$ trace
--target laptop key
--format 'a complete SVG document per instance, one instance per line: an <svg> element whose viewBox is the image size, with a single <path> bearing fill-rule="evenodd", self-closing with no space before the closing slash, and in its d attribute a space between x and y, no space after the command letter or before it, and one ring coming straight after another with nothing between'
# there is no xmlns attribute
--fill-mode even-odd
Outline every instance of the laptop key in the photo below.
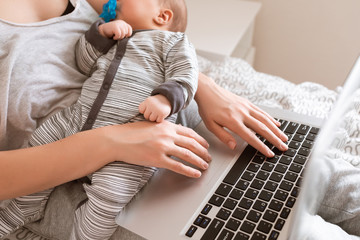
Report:
<svg viewBox="0 0 360 240"><path fill-rule="evenodd" d="M225 208L232 210L235 208L238 202L237 201L230 198L226 199L226 200L223 205Z"/></svg>
<svg viewBox="0 0 360 240"><path fill-rule="evenodd" d="M291 209L285 207L282 211L280 215L280 217L285 218L283 219L287 219L287 218L289 215L291 211Z"/></svg>
<svg viewBox="0 0 360 240"><path fill-rule="evenodd" d="M245 209L250 209L251 205L252 207L253 201L249 199L244 198L242 199L241 200L239 204L239 206Z"/></svg>
<svg viewBox="0 0 360 240"><path fill-rule="evenodd" d="M256 155L252 161L253 162L258 164L262 164L266 159L267 158L263 155Z"/></svg>
<svg viewBox="0 0 360 240"><path fill-rule="evenodd" d="M278 184L274 182L270 181L269 181L265 184L264 188L272 192L274 192L278 186Z"/></svg>
<svg viewBox="0 0 360 240"><path fill-rule="evenodd" d="M282 164L278 164L275 168L275 171L281 173L285 173L288 167L287 166Z"/></svg>
<svg viewBox="0 0 360 240"><path fill-rule="evenodd" d="M296 155L296 151L297 150L290 148L288 150L284 152L284 155L288 156L293 157Z"/></svg>
<svg viewBox="0 0 360 240"><path fill-rule="evenodd" d="M296 173L300 173L303 167L304 166L294 163L290 166L289 170L290 170Z"/></svg>
<svg viewBox="0 0 360 240"><path fill-rule="evenodd" d="M270 173L260 170L258 174L256 176L257 179L260 179L265 181L269 177Z"/></svg>
<svg viewBox="0 0 360 240"><path fill-rule="evenodd" d="M299 191L300 189L298 187L294 187L294 188L291 192L291 196L296 197L298 197Z"/></svg>
<svg viewBox="0 0 360 240"><path fill-rule="evenodd" d="M258 225L257 230L258 230L266 234L268 234L270 231L272 227L272 224L265 221L260 221Z"/></svg>
<svg viewBox="0 0 360 240"><path fill-rule="evenodd" d="M205 232L201 239L202 240L214 240L217 236L222 228L225 224L224 222L216 218L212 220L211 223Z"/></svg>
<svg viewBox="0 0 360 240"><path fill-rule="evenodd" d="M241 230L247 233L251 234L253 231L256 225L248 221L244 221L240 228L240 230Z"/></svg>
<svg viewBox="0 0 360 240"><path fill-rule="evenodd" d="M257 151L257 150L249 145L248 145L243 152L239 158L228 173L224 179L223 182L233 185L236 183L240 176L242 174L248 163L253 157Z"/></svg>
<svg viewBox="0 0 360 240"><path fill-rule="evenodd" d="M217 239L218 240L228 240L233 238L234 234L234 233L231 232L225 229L223 230L222 231L220 235Z"/></svg>
<svg viewBox="0 0 360 240"><path fill-rule="evenodd" d="M261 214L253 210L251 210L248 215L246 219L247 219L255 223L256 223L260 220L261 216Z"/></svg>
<svg viewBox="0 0 360 240"><path fill-rule="evenodd" d="M288 145L290 148L295 149L299 149L301 145L301 143L296 141L291 141Z"/></svg>
<svg viewBox="0 0 360 240"><path fill-rule="evenodd" d="M226 197L230 192L232 188L231 186L227 185L228 184L221 183L215 192L216 194Z"/></svg>
<svg viewBox="0 0 360 240"><path fill-rule="evenodd" d="M280 190L277 190L274 196L274 198L279 199L277 200L285 201L287 198L289 194L288 192L283 191L279 189Z"/></svg>
<svg viewBox="0 0 360 240"><path fill-rule="evenodd" d="M206 217L204 217L200 225L199 226L203 228L206 228L210 222L212 220L210 218Z"/></svg>
<svg viewBox="0 0 360 240"><path fill-rule="evenodd" d="M290 208L292 208L294 206L296 199L292 197L289 197L289 198L286 203L285 205Z"/></svg>
<svg viewBox="0 0 360 240"><path fill-rule="evenodd" d="M288 171L290 172L287 172L284 178L285 179L291 182L295 182L298 176L298 174Z"/></svg>
<svg viewBox="0 0 360 240"><path fill-rule="evenodd" d="M269 208L275 211L279 212L282 208L284 204L283 203L279 201L274 199L274 200L271 201L269 205Z"/></svg>
<svg viewBox="0 0 360 240"><path fill-rule="evenodd" d="M300 134L295 134L292 139L293 140L300 142L304 142L303 141L305 138L305 136Z"/></svg>
<svg viewBox="0 0 360 240"><path fill-rule="evenodd" d="M283 175L279 173L273 172L270 177L270 181L271 180L275 182L280 182L282 179Z"/></svg>
<svg viewBox="0 0 360 240"><path fill-rule="evenodd" d="M274 230L273 230L270 235L268 239L269 240L277 240L279 236L279 232L278 232Z"/></svg>
<svg viewBox="0 0 360 240"><path fill-rule="evenodd" d="M233 212L232 217L233 217L237 219L242 220L244 219L247 213L248 212L242 209L238 208Z"/></svg>
<svg viewBox="0 0 360 240"><path fill-rule="evenodd" d="M251 181L255 176L255 173L247 171L245 171L241 178L245 180Z"/></svg>
<svg viewBox="0 0 360 240"><path fill-rule="evenodd" d="M304 135L306 135L310 129L310 126L302 124L301 124L297 132L298 133Z"/></svg>
<svg viewBox="0 0 360 240"><path fill-rule="evenodd" d="M285 120L281 120L282 122L280 127L279 127L283 132L286 127L288 123L289 122Z"/></svg>
<svg viewBox="0 0 360 240"><path fill-rule="evenodd" d="M195 226L191 226L188 231L187 231L185 235L189 237L192 237L196 231L197 229L197 227Z"/></svg>
<svg viewBox="0 0 360 240"><path fill-rule="evenodd" d="M237 231L237 230L239 227L241 223L240 221L233 218L230 218L225 227L231 230L236 231Z"/></svg>
<svg viewBox="0 0 360 240"><path fill-rule="evenodd" d="M200 226L203 220L204 220L204 216L200 215L196 218L196 219L193 224L194 224L198 226Z"/></svg>
<svg viewBox="0 0 360 240"><path fill-rule="evenodd" d="M280 188L286 191L290 191L292 188L294 184L290 182L283 180L285 181L282 181L279 187Z"/></svg>
<svg viewBox="0 0 360 240"><path fill-rule="evenodd" d="M313 146L314 142L313 142L306 140L305 140L302 145L302 147L311 149Z"/></svg>
<svg viewBox="0 0 360 240"><path fill-rule="evenodd" d="M259 198L265 201L270 201L270 198L271 200L273 194L271 192L264 190L259 194Z"/></svg>
<svg viewBox="0 0 360 240"><path fill-rule="evenodd" d="M255 173L259 170L260 166L261 165L257 164L252 163L248 166L247 170L248 170Z"/></svg>
<svg viewBox="0 0 360 240"><path fill-rule="evenodd" d="M310 131L310 133L317 135L320 129L316 127L312 127Z"/></svg>
<svg viewBox="0 0 360 240"><path fill-rule="evenodd" d="M310 153L310 149L301 147L298 152L298 154L302 155L307 157L307 155L308 157Z"/></svg>
<svg viewBox="0 0 360 240"><path fill-rule="evenodd" d="M221 206L225 199L226 198L224 198L220 196L218 196L214 194L211 198L210 197L209 203L219 207L220 206Z"/></svg>
<svg viewBox="0 0 360 240"><path fill-rule="evenodd" d="M217 214L216 217L222 219L222 220L226 220L230 217L231 213L231 212L223 208L221 208Z"/></svg>
<svg viewBox="0 0 360 240"><path fill-rule="evenodd" d="M255 232L253 236L252 236L250 240L266 240L266 236L265 235L258 232Z"/></svg>
<svg viewBox="0 0 360 240"><path fill-rule="evenodd" d="M242 190L246 190L250 183L247 181L241 179L236 185L235 187Z"/></svg>
<svg viewBox="0 0 360 240"><path fill-rule="evenodd" d="M279 162L283 164L288 165L292 162L292 158L287 156L282 156Z"/></svg>
<svg viewBox="0 0 360 240"><path fill-rule="evenodd" d="M285 133L289 133L291 134L295 133L295 132L299 125L298 123L290 122L289 124L284 131Z"/></svg>
<svg viewBox="0 0 360 240"><path fill-rule="evenodd" d="M257 200L254 204L253 208L256 210L260 211L261 212L262 212L266 209L267 205L268 204L260 200Z"/></svg>
<svg viewBox="0 0 360 240"><path fill-rule="evenodd" d="M296 156L294 159L294 162L299 164L304 165L307 159L306 157L302 156L298 156L300 155Z"/></svg>
<svg viewBox="0 0 360 240"><path fill-rule="evenodd" d="M274 227L276 229L280 231L283 227L285 223L285 220L281 219L282 218L279 218L276 223Z"/></svg>
<svg viewBox="0 0 360 240"><path fill-rule="evenodd" d="M210 204L206 204L202 211L201 212L202 214L207 215L210 211L212 207Z"/></svg>
<svg viewBox="0 0 360 240"><path fill-rule="evenodd" d="M254 200L257 196L259 193L260 192L254 189L249 188L245 194L246 197Z"/></svg>
<svg viewBox="0 0 360 240"><path fill-rule="evenodd" d="M260 190L263 186L265 183L264 181L258 179L254 179L251 185L250 186L250 187Z"/></svg>
<svg viewBox="0 0 360 240"><path fill-rule="evenodd" d="M234 240L249 240L249 236L248 235L241 232L238 232L235 237Z"/></svg>
<svg viewBox="0 0 360 240"><path fill-rule="evenodd" d="M271 222L275 222L276 218L278 217L278 213L275 212L271 210L266 210L266 211L263 218L268 221Z"/></svg>
<svg viewBox="0 0 360 240"><path fill-rule="evenodd" d="M310 133L306 136L306 140L313 141L315 140L316 136L315 134L311 133Z"/></svg>
<svg viewBox="0 0 360 240"><path fill-rule="evenodd" d="M237 189L233 189L233 190L230 195L230 197L236 199L236 200L240 200L241 196L242 198L243 193L244 192Z"/></svg>
<svg viewBox="0 0 360 240"><path fill-rule="evenodd" d="M271 172L275 166L274 164L267 162L265 162L262 167L261 169L265 171Z"/></svg>

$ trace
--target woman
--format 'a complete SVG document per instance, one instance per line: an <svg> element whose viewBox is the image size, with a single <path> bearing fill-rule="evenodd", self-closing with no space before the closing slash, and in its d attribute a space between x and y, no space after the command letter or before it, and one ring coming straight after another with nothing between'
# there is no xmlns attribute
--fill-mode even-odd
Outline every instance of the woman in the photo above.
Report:
<svg viewBox="0 0 360 240"><path fill-rule="evenodd" d="M0 135L0 199L7 199L40 191L87 175L113 161L122 161L134 164L165 168L190 177L200 177L201 173L196 168L187 166L169 157L174 156L184 160L198 168L210 159L207 149L208 145L204 139L189 128L165 122L158 124L143 122L105 127L80 133L54 143L34 148L22 149L34 129L47 117L72 103L77 99L82 83L86 77L79 73L74 62L74 46L79 37L99 15L92 8L99 12L105 0L78 0L74 10L67 0L55 0L50 2L38 0L5 0L0 3ZM250 129L258 132L281 150L286 150L286 137L277 127L278 123L267 114L244 99L232 94L216 85L214 81L200 73L198 90L195 97L199 107L199 112L206 125L219 139L233 149L236 144L235 139L224 129L225 127L239 135L267 156L274 155L255 135ZM0 205L7 205L4 200Z"/></svg>
<svg viewBox="0 0 360 240"><path fill-rule="evenodd" d="M113 126L81 133L59 142L35 148L0 152L0 200L39 191L86 175L114 160L130 161L135 164L148 165L166 168L188 176L199 177L201 173L193 168L187 167L172 160L168 155L173 155L198 166L209 157L207 152L205 140L189 129L168 123L159 124L138 123L119 126ZM40 94L54 94L50 88L42 88L39 84L46 84L38 78L50 78L40 72L43 67L39 71L24 69L24 65L37 64L38 56L44 52L58 56L66 54L73 58L73 46L81 32L85 30L97 15L86 7L86 2L80 1L80 6L70 13L59 18L68 6L68 0L58 0L49 2L37 0L22 1L18 0L0 1L1 35L2 56L11 50L9 41L5 41L15 27L16 39L12 36L11 42L18 41L35 42L23 49L30 57L23 59L20 67L16 65L20 59L5 65L7 58L1 57L1 65L5 67L13 64L13 68L1 69L1 84L10 86L6 88L1 87L1 104L6 106L1 106L1 150L13 149L23 145L23 143L42 119L71 102L76 98L84 76L76 73L77 80L61 85L54 85L59 96L34 106L42 96L31 99L37 90ZM199 89L195 98L199 106L199 112L209 129L231 148L235 147L235 139L222 127L228 127L266 155L271 156L270 150L256 138L249 127L265 137L276 146L280 147L287 138L277 129L275 120L247 101L226 91L215 84L212 80L201 74L199 78ZM37 80L31 83L33 89L17 90L23 86L23 82L14 82L19 71L30 80ZM90 5L100 13L104 1L89 0ZM58 40L64 47L54 50L50 49L50 45L58 44L54 39L61 36L66 31L71 32ZM11 112L23 110L21 104L34 101L24 115ZM72 29L60 30L63 25L73 24L76 20L82 23ZM16 116L21 118L17 122L30 121L28 125L14 127ZM46 44L46 48L35 51L33 57L28 51ZM61 82L74 75L65 73L60 73ZM39 31L43 28L47 32L30 37L30 32ZM13 54L14 58L25 58L20 54ZM77 150L73 149L73 144L77 144ZM12 94L17 86L16 96ZM14 140L16 135L23 138ZM47 36L46 40L38 38ZM56 100L62 103L55 105ZM22 100L16 100L18 96ZM48 31L52 29L54 33Z"/></svg>

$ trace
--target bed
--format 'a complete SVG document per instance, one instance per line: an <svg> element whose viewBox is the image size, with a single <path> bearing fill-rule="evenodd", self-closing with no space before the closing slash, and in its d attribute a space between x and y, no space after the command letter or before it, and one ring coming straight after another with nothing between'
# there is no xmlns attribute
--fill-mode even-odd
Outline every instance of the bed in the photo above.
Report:
<svg viewBox="0 0 360 240"><path fill-rule="evenodd" d="M342 87L339 87L335 90L330 90L323 86L312 82L306 82L296 85L282 78L262 73L256 71L246 62L237 58L226 58L219 61L211 61L205 58L199 57L199 66L201 71L216 81L220 86L246 98L258 105L268 106L285 109L299 113L320 118L326 118L333 106ZM357 91L352 106L348 109L347 113L344 117L342 126L337 132L338 138L338 142L331 150L335 158L340 158L350 163L356 168L360 168L360 91ZM46 239L25 228L22 228L6 238L6 240L43 240ZM138 240L143 238L135 236L120 227L111 239L125 239ZM53 239L61 239L60 235Z"/></svg>

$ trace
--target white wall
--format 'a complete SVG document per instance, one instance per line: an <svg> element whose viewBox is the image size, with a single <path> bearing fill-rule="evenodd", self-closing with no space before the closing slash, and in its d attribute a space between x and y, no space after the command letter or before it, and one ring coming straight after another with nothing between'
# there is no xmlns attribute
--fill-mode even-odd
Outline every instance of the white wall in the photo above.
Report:
<svg viewBox="0 0 360 240"><path fill-rule="evenodd" d="M360 0L251 0L257 1L262 3L262 8L256 20L254 39L254 44L256 48L255 70L279 76L296 83L307 81L317 82L333 89L337 86L342 84L356 58L360 52Z"/></svg>

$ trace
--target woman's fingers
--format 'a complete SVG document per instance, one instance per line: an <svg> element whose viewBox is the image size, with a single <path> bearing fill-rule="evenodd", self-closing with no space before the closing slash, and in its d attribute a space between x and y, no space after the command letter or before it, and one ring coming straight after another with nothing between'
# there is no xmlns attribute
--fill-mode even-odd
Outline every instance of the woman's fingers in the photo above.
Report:
<svg viewBox="0 0 360 240"><path fill-rule="evenodd" d="M201 171L192 167L186 165L182 163L167 156L166 156L164 160L162 162L163 164L164 165L159 167L165 168L172 171L185 176L194 178L198 178L202 175Z"/></svg>
<svg viewBox="0 0 360 240"><path fill-rule="evenodd" d="M237 121L233 123L229 129L233 132L238 135L249 144L266 156L269 157L273 157L274 153L257 137L255 133L248 128L242 121Z"/></svg>
<svg viewBox="0 0 360 240"><path fill-rule="evenodd" d="M206 127L218 138L224 143L231 149L234 149L236 146L236 141L234 137L227 131L223 127L218 124L214 122L205 122Z"/></svg>
<svg viewBox="0 0 360 240"><path fill-rule="evenodd" d="M202 145L203 147L208 148L209 146L208 142L201 136L192 129L179 125L177 125L176 129L176 133L180 135L192 138Z"/></svg>
<svg viewBox="0 0 360 240"><path fill-rule="evenodd" d="M245 124L264 137L271 143L279 149L284 151L288 149L284 143L288 140L288 137L276 126L272 120L274 118L269 117L262 112L256 111L254 111L250 113L252 117L249 117L247 122L245 122Z"/></svg>

